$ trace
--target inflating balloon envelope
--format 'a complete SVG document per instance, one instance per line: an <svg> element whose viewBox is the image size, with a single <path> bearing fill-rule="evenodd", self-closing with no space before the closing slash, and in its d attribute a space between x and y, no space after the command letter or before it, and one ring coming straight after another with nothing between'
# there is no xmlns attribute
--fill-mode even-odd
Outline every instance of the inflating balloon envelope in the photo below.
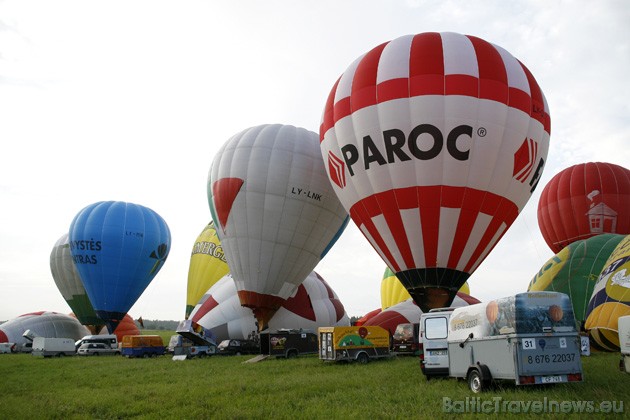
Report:
<svg viewBox="0 0 630 420"><path fill-rule="evenodd" d="M549 145L550 117L545 97L529 70L505 50L476 37L450 33L423 33L401 37L376 47L352 63L333 86L324 109L320 130L321 152L335 192L354 221L386 263L395 273L423 311L449 305L459 289L484 259L513 222L528 200L541 177Z"/></svg>
<svg viewBox="0 0 630 420"><path fill-rule="evenodd" d="M126 314L162 267L169 253L171 240L170 231L164 219L151 209L137 204L115 201L93 203L86 207L77 214L72 222L69 232L71 252L76 266L88 295L98 317L105 321L110 333L114 331Z"/></svg>
<svg viewBox="0 0 630 420"><path fill-rule="evenodd" d="M261 332L275 312L315 267L338 238L347 224L348 216L333 191L327 178L319 150L317 134L302 128L277 124L256 126L245 130L230 138L218 152L211 165L207 189L211 213L243 306L252 308Z"/></svg>
<svg viewBox="0 0 630 420"><path fill-rule="evenodd" d="M99 326L105 325L105 322L97 316L91 303L79 274L73 261L73 258L71 253L68 234L66 233L59 238L52 249L50 257L50 267L53 278L59 290L66 301L81 324L86 325L95 335Z"/></svg>
<svg viewBox="0 0 630 420"><path fill-rule="evenodd" d="M188 319L191 312L199 300L209 288L229 272L229 268L219 239L213 222L211 221L202 231L195 241L191 254L188 276L186 307L185 319Z"/></svg>

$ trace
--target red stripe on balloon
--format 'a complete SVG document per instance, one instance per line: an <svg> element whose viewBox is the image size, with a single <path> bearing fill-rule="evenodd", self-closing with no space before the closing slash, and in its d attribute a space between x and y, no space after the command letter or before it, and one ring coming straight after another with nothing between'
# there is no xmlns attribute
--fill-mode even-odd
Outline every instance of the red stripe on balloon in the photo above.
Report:
<svg viewBox="0 0 630 420"><path fill-rule="evenodd" d="M209 296L203 303L195 313L191 320L194 322L199 322L199 320L213 309L220 304L215 300L213 296Z"/></svg>
<svg viewBox="0 0 630 420"><path fill-rule="evenodd" d="M296 293L293 297L287 299L282 305L286 309L304 318L312 321L316 321L316 319L312 302L303 284L300 284Z"/></svg>
<svg viewBox="0 0 630 420"><path fill-rule="evenodd" d="M235 199L245 180L238 178L223 178L213 182L212 189L213 196L212 200L220 223L224 231L227 224L227 220Z"/></svg>
<svg viewBox="0 0 630 420"><path fill-rule="evenodd" d="M461 208L461 212L446 268L456 268L467 244L479 213L483 213L492 217L490 224L467 262L465 271L470 270L488 247L495 244L492 240L503 224L510 226L518 214L517 206L505 198L489 192L464 187L442 186L421 186L385 191L365 198L354 204L349 213L357 225L365 227L376 242L376 247L395 266L398 262L392 258L392 252L385 244L382 234L392 235L408 269L436 267L440 222L440 212L442 208ZM408 238L408 234L401 223L400 210L419 209L424 248L425 266L408 265L413 253ZM389 233L380 233L372 221L373 217L382 215L390 229ZM385 211L376 203L383 203L388 199L396 206L396 211ZM396 266L392 268L395 272L402 271Z"/></svg>
<svg viewBox="0 0 630 420"><path fill-rule="evenodd" d="M377 77L379 61L383 50L387 44L384 43L373 49L364 56L359 63L356 69L352 82L350 101L350 112L354 112L360 109L377 104Z"/></svg>

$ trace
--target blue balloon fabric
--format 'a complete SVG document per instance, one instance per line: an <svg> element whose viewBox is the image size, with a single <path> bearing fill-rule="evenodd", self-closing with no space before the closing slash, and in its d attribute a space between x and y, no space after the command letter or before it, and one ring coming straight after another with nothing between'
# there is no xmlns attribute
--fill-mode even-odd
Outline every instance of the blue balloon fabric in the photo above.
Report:
<svg viewBox="0 0 630 420"><path fill-rule="evenodd" d="M103 319L111 333L147 287L164 264L170 250L171 238L170 231L164 219L152 210L141 205L117 201L107 201L92 204L81 210L75 217L70 227L69 238L72 256L89 298L98 317Z"/></svg>

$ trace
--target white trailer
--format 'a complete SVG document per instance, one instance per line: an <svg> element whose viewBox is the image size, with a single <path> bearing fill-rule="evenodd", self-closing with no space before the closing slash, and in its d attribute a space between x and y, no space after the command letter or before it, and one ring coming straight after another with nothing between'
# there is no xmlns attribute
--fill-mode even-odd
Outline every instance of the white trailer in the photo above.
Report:
<svg viewBox="0 0 630 420"><path fill-rule="evenodd" d="M426 377L447 376L466 379L472 392L480 392L494 380L510 380L519 385L573 382L582 381L582 369L580 357L580 340L574 320L572 306L567 295L553 292L529 292L484 303L453 309L434 310L421 315L421 341L422 345L421 368Z"/></svg>
<svg viewBox="0 0 630 420"><path fill-rule="evenodd" d="M32 351L32 355L48 357L56 356L58 357L76 355L75 340L68 338L55 338L35 337L33 341Z"/></svg>
<svg viewBox="0 0 630 420"><path fill-rule="evenodd" d="M620 368L626 372L626 373L630 373L630 315L619 317L618 322L618 331L620 346L621 357Z"/></svg>

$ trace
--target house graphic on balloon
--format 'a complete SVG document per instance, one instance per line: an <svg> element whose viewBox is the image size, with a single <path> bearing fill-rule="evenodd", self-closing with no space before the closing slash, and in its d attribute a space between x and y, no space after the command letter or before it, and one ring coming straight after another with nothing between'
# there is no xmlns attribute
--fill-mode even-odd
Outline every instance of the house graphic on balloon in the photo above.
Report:
<svg viewBox="0 0 630 420"><path fill-rule="evenodd" d="M586 196L592 203L586 215L589 220L589 224L590 232L594 234L598 234L606 232L609 233L616 233L617 216L617 212L603 202L597 203L594 202L594 197L600 194L599 190L594 190Z"/></svg>

